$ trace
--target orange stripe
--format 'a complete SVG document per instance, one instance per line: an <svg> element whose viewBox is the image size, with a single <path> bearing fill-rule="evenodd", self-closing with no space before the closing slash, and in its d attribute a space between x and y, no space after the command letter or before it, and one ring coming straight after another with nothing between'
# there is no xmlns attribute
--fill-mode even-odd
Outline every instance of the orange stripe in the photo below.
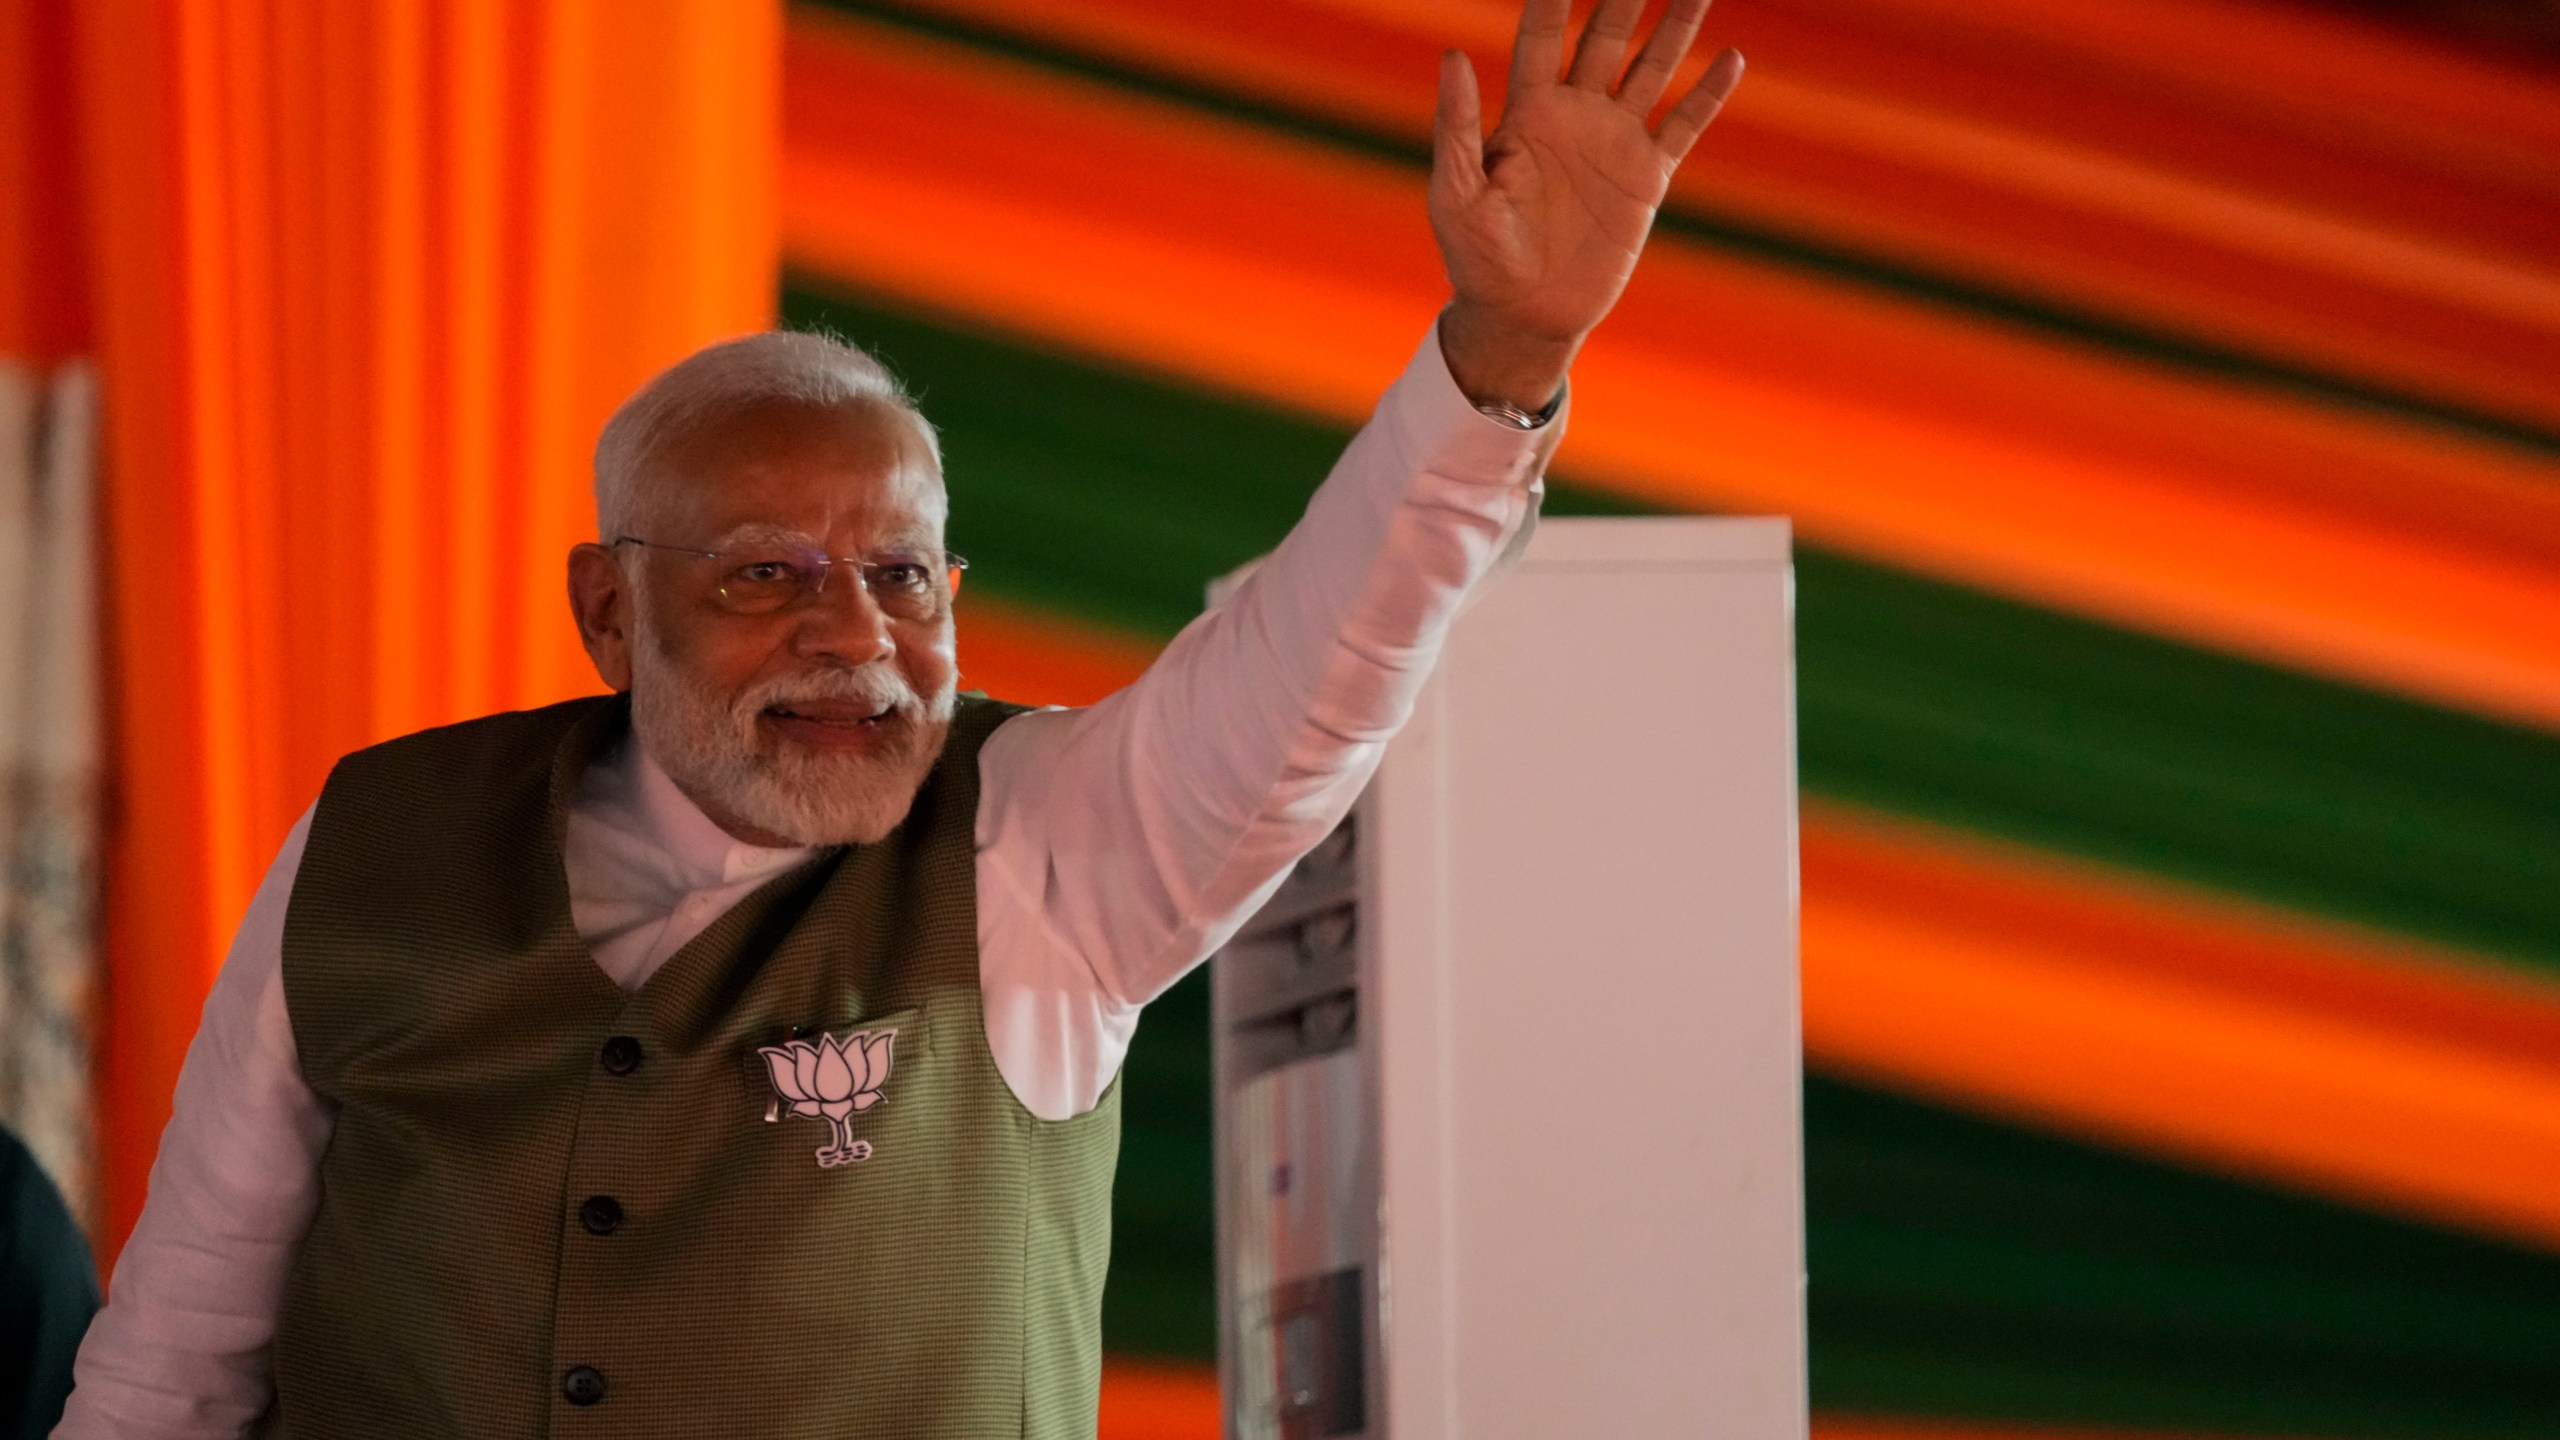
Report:
<svg viewBox="0 0 2560 1440"><path fill-rule="evenodd" d="M2551 1246L2560 1238L2560 987L2418 948L1818 806L1804 823L1803 952L1807 1057L1820 1065L2194 1163Z"/></svg>
<svg viewBox="0 0 2560 1440"><path fill-rule="evenodd" d="M1160 647L1145 637L1119 635L985 597L976 590L967 590L959 602L961 684L1008 701L1034 705L1089 705L1136 679Z"/></svg>
<svg viewBox="0 0 2560 1440"><path fill-rule="evenodd" d="M1216 1370L1207 1366L1116 1359L1106 1360L1101 1391L1097 1440L1217 1440L1223 1431Z"/></svg>
<svg viewBox="0 0 2560 1440"><path fill-rule="evenodd" d="M500 43L507 58L497 93L504 145L496 169L496 264L492 280L497 318L495 347L473 384L495 395L493 436L499 464L484 530L463 530L458 541L478 551L490 598L479 622L486 628L464 652L487 688L484 698L467 701L462 714L516 707L517 660L537 616L559 629L563 583L554 568L550 584L528 584L522 561L530 545L525 523L545 491L575 475L538 464L531 442L548 398L539 378L566 358L535 348L536 286L545 277L539 262L545 235L545 177L539 162L558 134L560 113L584 114L585 73L551 42L558 15L573 7L509 5L502 10Z"/></svg>
<svg viewBox="0 0 2560 1440"><path fill-rule="evenodd" d="M87 353L92 342L80 174L75 146L71 18L67 7L41 0L8 0L0 5L0 360L31 361L40 369L67 357Z"/></svg>
<svg viewBox="0 0 2560 1440"><path fill-rule="evenodd" d="M439 227L441 351L444 452L436 542L430 552L441 594L436 608L445 649L436 666L447 688L439 710L455 717L484 713L500 705L489 650L495 635L497 483L503 467L500 412L509 376L501 363L505 234L513 216L504 184L507 168L508 10L499 0L453 0L430 20L439 32L437 179L444 216Z"/></svg>
<svg viewBox="0 0 2560 1440"><path fill-rule="evenodd" d="M435 566L428 545L428 417L434 364L429 352L436 306L431 298L432 245L426 221L432 190L426 0L384 0L368 33L370 66L358 73L377 98L368 181L358 192L370 215L368 315L348 353L373 380L363 408L371 439L366 458L372 478L373 526L360 542L369 551L374 653L390 657L427 657ZM397 734L427 709L431 677L425 663L371 664L365 735Z"/></svg>
<svg viewBox="0 0 2560 1440"><path fill-rule="evenodd" d="M1953 26L1952 43L1974 44L1984 32L2017 37L2062 60L2086 58L2186 80L2238 111L2237 97L2296 116L2305 128L2325 126L2345 131L2338 141L2420 153L2433 150L2465 169L2497 166L2550 176L2547 160L2560 143L2560 104L2541 75L2418 40L2405 30L2371 26L2343 13L2216 0L2161 0L2131 9L2101 10L2044 0L1826 0L1820 12L1922 27Z"/></svg>
<svg viewBox="0 0 2560 1440"><path fill-rule="evenodd" d="M2220 899L2111 868L2081 867L2043 853L2004 846L1825 802L1807 802L1801 847L1804 887L1825 915L1889 912L1905 924L1943 935L2000 936L2067 959L2076 972L2187 989L2345 1027L2378 1030L2520 1064L2547 1065L2560 1056L2560 988L2544 977L2288 912Z"/></svg>
<svg viewBox="0 0 2560 1440"><path fill-rule="evenodd" d="M199 497L165 478L185 474L194 438L180 357L191 315L184 307L183 191L175 79L181 73L175 36L146 0L101 0L78 16L78 59L85 168L96 188L93 226L98 354L104 393L101 485L110 759L119 793L151 799L121 807L108 854L105 929L107 1021L99 1030L99 1115L109 1121L99 1144L101 1260L110 1255L134 1220L201 992L186 972L212 943L206 829L213 807L205 778L204 655L191 639L198 552L191 540ZM152 565L118 564L118 556L155 556Z"/></svg>
<svg viewBox="0 0 2560 1440"><path fill-rule="evenodd" d="M244 839L231 880L244 896L264 869L255 836L280 834L291 817L278 795L290 737L281 716L289 700L278 691L288 668L285 601L286 513L297 499L286 457L282 272L291 241L283 226L283 189L276 162L278 17L251 6L232 6L208 17L221 31L211 48L223 117L216 167L207 167L219 198L205 221L221 235L225 311L219 328L228 364L228 461L218 504L206 512L222 556L219 571L236 590L223 639L237 650L238 750L221 761L239 775ZM203 959L208 976L217 957Z"/></svg>
<svg viewBox="0 0 2560 1440"><path fill-rule="evenodd" d="M524 409L515 462L533 483L520 486L497 557L509 590L523 600L543 600L559 590L563 553L593 535L585 483L592 423L577 356L591 318L591 286L618 284L629 293L660 293L660 305L681 305L690 297L665 295L662 277L634 272L630 254L600 250L584 222L598 203L598 150L606 146L614 97L625 88L658 89L645 74L621 74L622 65L645 66L657 37L647 28L613 27L589 0L566 1L513 14L519 26L536 25L547 81L528 100L533 139L519 163L525 193L517 287L522 306L520 342L510 370ZM597 688L583 656L575 651L561 606L524 604L510 625L514 651L505 681L511 704L527 704Z"/></svg>
<svg viewBox="0 0 2560 1440"><path fill-rule="evenodd" d="M241 423L244 408L237 345L236 242L227 225L236 147L214 16L182 11L175 19L177 121L182 134L177 163L178 233L170 237L181 270L177 341L183 358L179 386L194 454L191 546L197 566L192 607L175 607L169 614L192 619L204 690L203 769L195 779L207 791L207 832L204 852L213 932L235 918L255 882L255 717L252 706L250 614L239 532L243 487ZM192 987L207 983L220 956L207 933L190 954L170 957L176 972Z"/></svg>
<svg viewBox="0 0 2560 1440"><path fill-rule="evenodd" d="M288 823L340 752L402 730L586 687L559 600L561 552L583 522L582 452L605 408L654 368L770 315L777 244L771 194L774 136L775 6L672 0L643 25L607 5L616 68L656 78L613 97L652 128L605 124L562 138L597 106L532 34L553 10L310 0L228 7L103 0L76 15L100 302L113 791L130 798L110 836L107 1012L102 1021L103 1258L111 1260L138 1207L175 1073L227 934ZM546 347L528 338L530 256L540 246L588 287ZM556 144L585 183L560 215L534 215L534 159Z"/></svg>
<svg viewBox="0 0 2560 1440"><path fill-rule="evenodd" d="M2560 557L2560 503L2550 496L2550 468L2479 450L2448 466L2436 438L2225 396L2215 388L2171 383L2124 366L2086 363L1899 307L1860 303L1835 291L1658 243L1627 306L1602 334L1606 343L1641 326L1646 346L1685 360L1701 351L1699 326L1712 316L1721 351L1747 351L1755 374L1830 401L1842 391L2054 447L2097 442L2137 462L2226 469L2215 481L2354 506L2393 526L2451 526L2470 539L2511 541L2521 515L2538 564ZM911 122L897 132L905 143L932 146L1008 197L992 215L1038 209L1043 219L1104 230L1103 245L1131 236L1169 248L1211 249L1345 287L1413 289L1389 302L1426 303L1441 285L1408 176L1232 127L1183 124L1183 114L1063 83L1014 100L1008 121L1059 126L1067 135L1047 153ZM830 29L804 21L791 128L813 174L875 132L887 105L856 92L888 86L901 105L983 99L1002 72L940 47L914 47L882 64L831 71ZM814 248L855 239L850 215L816 197L796 217L795 239ZM1165 166L1218 165L1237 182L1214 190L1180 185ZM917 278L941 278L980 262L1007 267L1003 254L980 255L983 244ZM921 72L902 83L884 73L895 67Z"/></svg>
<svg viewBox="0 0 2560 1440"><path fill-rule="evenodd" d="M295 605L294 652L334 657L320 694L292 707L288 755L302 755L323 747L332 736L366 731L372 713L372 665L361 661L373 649L374 485L346 484L345 476L370 474L372 397L376 380L368 342L374 135L369 17L339 5L295 16L305 40L287 69L309 68L346 78L308 94L297 103L312 132L300 140L309 158L287 168L290 174L309 164L315 181L294 187L302 239L296 245L309 267L303 293L309 317L293 346L298 377L292 391L313 406L310 443L298 446L293 549L334 603ZM295 800L288 771L281 802L288 815Z"/></svg>
<svg viewBox="0 0 2560 1440"><path fill-rule="evenodd" d="M1734 41L1754 56L1753 74L1721 121L1706 158L1681 172L1673 208L1755 217L2177 329L2440 395L2560 422L2544 358L2560 340L2559 226L2560 172L2537 147L2560 142L2560 104L2491 67L2393 45L2355 48L2350 24L2292 25L2285 41L2321 82L2274 85L2256 60L2233 62L2225 29L2270 29L2260 8L2209 4L2155 24L2147 7L2117 30L2177 29L2185 44L2101 43L2056 5L2030 0L2000 16L1940 15L1913 0L1800 8L1779 0L1714 20L1712 41ZM1436 49L1457 44L1475 53L1495 104L1514 8L1503 0L1418 5L1406 0L1274 0L1254 5L1175 0L927 0L955 16L1418 139L1429 134Z"/></svg>
<svg viewBox="0 0 2560 1440"><path fill-rule="evenodd" d="M2279 404L2061 350L1657 240L1623 306L1585 354L1568 460L1587 475L1682 506L1788 510L1825 542L2124 623L2535 723L2560 723L2560 467L2375 419ZM1412 174L879 28L829 21L794 25L786 226L796 264L1119 359L1352 419L1363 414L1443 292Z"/></svg>

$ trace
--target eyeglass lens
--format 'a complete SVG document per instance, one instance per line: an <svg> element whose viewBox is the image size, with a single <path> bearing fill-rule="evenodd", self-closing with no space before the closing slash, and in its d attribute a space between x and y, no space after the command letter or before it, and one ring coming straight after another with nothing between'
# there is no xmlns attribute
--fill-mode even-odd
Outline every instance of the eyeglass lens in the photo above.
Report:
<svg viewBox="0 0 2560 1440"><path fill-rule="evenodd" d="M717 595L726 609L743 614L769 613L817 596L829 582L832 569L853 572L844 578L861 584L884 613L894 618L916 620L935 618L948 603L952 573L964 562L927 553L900 551L857 560L832 558L811 547L755 546L720 552L714 563L718 566Z"/></svg>

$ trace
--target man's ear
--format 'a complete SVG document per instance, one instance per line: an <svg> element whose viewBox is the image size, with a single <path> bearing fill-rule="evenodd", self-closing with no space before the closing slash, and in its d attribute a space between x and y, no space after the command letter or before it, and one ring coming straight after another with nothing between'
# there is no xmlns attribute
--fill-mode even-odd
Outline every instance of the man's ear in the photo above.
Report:
<svg viewBox="0 0 2560 1440"><path fill-rule="evenodd" d="M568 598L584 646L602 681L614 691L629 691L631 683L630 654L634 609L630 592L614 552L599 544L583 543L573 547L568 557Z"/></svg>

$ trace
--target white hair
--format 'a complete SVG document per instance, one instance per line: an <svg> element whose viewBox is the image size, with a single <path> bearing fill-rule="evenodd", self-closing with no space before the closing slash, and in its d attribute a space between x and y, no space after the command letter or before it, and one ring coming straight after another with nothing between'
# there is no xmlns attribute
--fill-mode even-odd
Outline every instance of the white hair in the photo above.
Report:
<svg viewBox="0 0 2560 1440"><path fill-rule="evenodd" d="M619 406L602 429L594 455L594 493L600 538L608 543L632 525L640 475L670 445L705 425L766 403L827 406L882 405L914 425L938 474L941 462L938 435L897 377L869 353L836 337L807 332L765 331L708 346L659 373Z"/></svg>

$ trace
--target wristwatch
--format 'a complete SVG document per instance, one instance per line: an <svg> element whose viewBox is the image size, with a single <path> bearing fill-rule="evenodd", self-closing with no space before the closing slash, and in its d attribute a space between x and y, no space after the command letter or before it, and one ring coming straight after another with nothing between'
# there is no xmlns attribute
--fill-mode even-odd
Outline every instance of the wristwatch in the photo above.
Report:
<svg viewBox="0 0 2560 1440"><path fill-rule="evenodd" d="M1559 407L1564 393L1563 386L1540 411L1532 412L1504 402L1476 403L1475 408L1481 413L1515 429L1526 431L1541 428L1552 419Z"/></svg>

